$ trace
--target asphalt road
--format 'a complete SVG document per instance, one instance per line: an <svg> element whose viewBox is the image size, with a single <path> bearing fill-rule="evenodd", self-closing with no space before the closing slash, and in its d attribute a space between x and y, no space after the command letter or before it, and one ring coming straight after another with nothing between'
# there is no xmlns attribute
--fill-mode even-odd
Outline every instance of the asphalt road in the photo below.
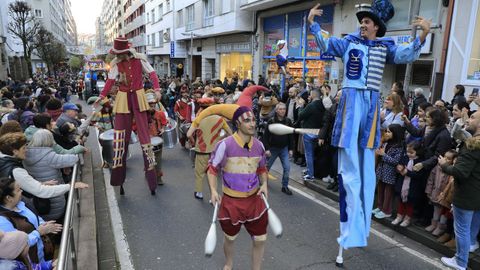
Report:
<svg viewBox="0 0 480 270"><path fill-rule="evenodd" d="M207 184L204 185L205 197L202 202L193 197L194 175L188 152L178 145L173 149L163 149L163 161L165 185L158 188L156 196L151 196L143 175L143 162L138 144L131 147L132 156L128 161L128 171L125 187L126 195L120 196L117 187L115 193L132 262L135 269L158 269L167 270L200 269L211 270L222 269L224 261L222 245L223 237L219 226L217 226L217 245L214 255L210 258L205 258L203 251L204 240L209 227L213 208L208 202ZM337 204L296 183L290 183L294 190L294 196L288 196L280 192L280 182L270 180L270 204L282 221L284 229L283 238L277 239L270 233L267 242L263 265L263 269L278 270L300 269L304 270L337 269L334 262L338 251L336 239L339 233L338 224ZM374 222L372 227L375 231L371 234L368 247L349 249L344 252L345 269L442 269L439 259L441 255ZM234 270L250 269L250 255L251 239L243 229L235 244Z"/></svg>

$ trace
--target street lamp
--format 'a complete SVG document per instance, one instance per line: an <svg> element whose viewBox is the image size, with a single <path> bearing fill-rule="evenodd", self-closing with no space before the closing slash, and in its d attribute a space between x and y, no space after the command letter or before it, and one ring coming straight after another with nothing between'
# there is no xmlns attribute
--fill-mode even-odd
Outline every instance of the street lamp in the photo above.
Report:
<svg viewBox="0 0 480 270"><path fill-rule="evenodd" d="M193 80L193 37L201 37L201 35L195 34L192 31L188 33L180 33L185 36L190 36L190 80Z"/></svg>

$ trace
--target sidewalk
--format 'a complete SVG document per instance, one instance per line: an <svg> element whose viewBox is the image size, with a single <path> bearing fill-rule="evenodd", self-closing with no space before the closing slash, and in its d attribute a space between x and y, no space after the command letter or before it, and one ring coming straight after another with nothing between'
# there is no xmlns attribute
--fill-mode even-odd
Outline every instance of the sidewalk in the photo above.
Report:
<svg viewBox="0 0 480 270"><path fill-rule="evenodd" d="M373 220L414 240L448 257L453 257L455 254L455 250L451 249L436 241L436 238L424 230L424 228L412 224L412 225L406 228L403 228L399 226L394 226L390 223L394 218L387 218L380 220L373 218ZM290 161L291 170L290 168L290 180L302 184L311 189L329 198L338 202L339 196L337 192L332 192L326 188L328 184L316 178L313 182L304 182L302 178L302 171L304 168ZM469 263L469 267L472 269L480 269L480 250L470 254ZM281 181L282 169L279 159L277 159L271 169L271 174L278 179L272 181Z"/></svg>

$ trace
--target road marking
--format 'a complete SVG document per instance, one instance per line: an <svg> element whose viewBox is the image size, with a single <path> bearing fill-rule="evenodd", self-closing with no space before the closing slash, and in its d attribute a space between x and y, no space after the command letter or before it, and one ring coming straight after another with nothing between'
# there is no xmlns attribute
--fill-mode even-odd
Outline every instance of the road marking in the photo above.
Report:
<svg viewBox="0 0 480 270"><path fill-rule="evenodd" d="M373 234L393 245L397 246L406 252L440 269L450 269L445 266L439 261L430 258L421 253L414 250L408 247L377 230L371 227L370 232ZM290 186L289 188L299 194L307 198L329 210L337 215L340 215L339 210L332 206L325 203L311 195L306 192L294 187Z"/></svg>
<svg viewBox="0 0 480 270"><path fill-rule="evenodd" d="M123 229L123 224L117 201L113 187L109 183L108 179L110 179L110 173L109 169L102 169L103 171L106 190L107 200L108 206L109 206L111 222L115 241L115 247L118 261L120 265L120 269L125 270L133 270L134 268L132 260L129 246L126 235ZM95 127L97 138L98 138L99 131ZM99 142L97 141L101 153L102 148Z"/></svg>

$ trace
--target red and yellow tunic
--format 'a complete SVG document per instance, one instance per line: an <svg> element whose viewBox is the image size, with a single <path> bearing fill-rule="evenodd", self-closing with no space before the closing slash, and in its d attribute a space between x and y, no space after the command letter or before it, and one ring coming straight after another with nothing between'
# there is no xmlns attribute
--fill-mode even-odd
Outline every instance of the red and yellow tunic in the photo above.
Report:
<svg viewBox="0 0 480 270"><path fill-rule="evenodd" d="M149 107L145 94L145 90L143 88L143 72L148 74L156 92L160 90L158 78L154 70L148 62L140 56L136 55L133 57L119 62L114 59L111 63L111 67L106 84L100 95L100 98L104 98L110 91L115 82L119 82L119 90L117 94L115 104L113 110L114 113L131 113L131 109L142 111L148 111ZM129 108L128 98L134 98L132 103L133 108ZM128 93L135 94L129 97Z"/></svg>

